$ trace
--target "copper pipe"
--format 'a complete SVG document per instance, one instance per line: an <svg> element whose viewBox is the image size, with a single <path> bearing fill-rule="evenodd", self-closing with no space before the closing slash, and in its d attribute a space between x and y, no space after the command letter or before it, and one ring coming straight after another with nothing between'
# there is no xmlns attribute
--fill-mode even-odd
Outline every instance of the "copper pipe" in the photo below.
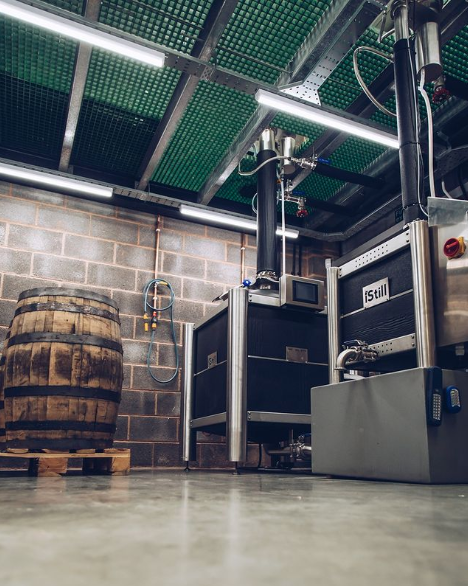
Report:
<svg viewBox="0 0 468 586"><path fill-rule="evenodd" d="M159 255L160 247L160 228L161 216L157 214L156 218L155 233L156 233L155 252L154 278L157 279L158 277ZM153 303L153 307L156 307L157 293L157 284L155 284L154 289Z"/></svg>

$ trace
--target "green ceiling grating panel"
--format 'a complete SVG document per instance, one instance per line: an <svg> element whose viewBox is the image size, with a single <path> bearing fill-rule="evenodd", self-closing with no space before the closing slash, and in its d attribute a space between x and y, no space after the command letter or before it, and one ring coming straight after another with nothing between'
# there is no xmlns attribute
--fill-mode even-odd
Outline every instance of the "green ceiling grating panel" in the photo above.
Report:
<svg viewBox="0 0 468 586"><path fill-rule="evenodd" d="M67 94L49 89L39 85L30 83L4 74L0 74L0 146L5 148L49 158L58 159L62 143L68 100Z"/></svg>
<svg viewBox="0 0 468 586"><path fill-rule="evenodd" d="M141 161L158 124L157 120L145 118L105 104L85 99L82 106L77 132L75 147L72 153L72 164L92 167L101 170L134 175Z"/></svg>
<svg viewBox="0 0 468 586"><path fill-rule="evenodd" d="M159 69L130 61L94 48L92 55L85 90L85 97L91 100L97 101L135 113L141 116L160 119L164 113L181 73L173 69L165 68Z"/></svg>
<svg viewBox="0 0 468 586"><path fill-rule="evenodd" d="M80 115L75 146L72 159L75 163L111 171L118 171L135 175L150 143L152 137L172 95L180 75L178 71L166 68L157 69L141 64L137 64L94 48L91 60L85 91L85 101Z"/></svg>
<svg viewBox="0 0 468 586"><path fill-rule="evenodd" d="M385 152L387 149L376 144L354 137L349 137L330 157L331 162L334 166L358 173L362 171L375 159Z"/></svg>
<svg viewBox="0 0 468 586"><path fill-rule="evenodd" d="M388 38L382 43L378 43L378 33L371 28L362 35L358 41L347 54L320 89L319 93L323 104L330 105L342 109L346 109L361 93L360 87L354 75L353 66L353 55L355 47L364 46L371 46L391 55L393 46L393 38ZM364 81L368 84L372 82L385 68L389 62L383 58L368 52L359 56L360 71Z"/></svg>
<svg viewBox="0 0 468 586"><path fill-rule="evenodd" d="M330 0L316 0L312 1L292 0L240 0L238 5L220 41L217 51L217 61L219 65L262 81L272 83L281 75L281 70L287 66L302 43L330 4Z"/></svg>
<svg viewBox="0 0 468 586"><path fill-rule="evenodd" d="M2 121L0 132L0 146L53 158L59 157L65 124L69 90L71 86L76 46L74 42L23 23L6 18L0 18L0 73L1 77L0 114Z"/></svg>
<svg viewBox="0 0 468 586"><path fill-rule="evenodd" d="M52 90L69 93L71 84L77 44L73 41L23 23L4 17L0 17L0 71L13 77L46 87Z"/></svg>
<svg viewBox="0 0 468 586"><path fill-rule="evenodd" d="M83 0L42 0L49 4L59 8L64 9L70 12L78 14L83 14Z"/></svg>
<svg viewBox="0 0 468 586"><path fill-rule="evenodd" d="M103 0L101 5L100 22L141 37L151 41L183 52L190 53L203 25L211 5L211 0Z"/></svg>
<svg viewBox="0 0 468 586"><path fill-rule="evenodd" d="M468 47L468 26L466 26L455 38L445 45L442 52L445 73L453 76L463 81L468 82L468 69L467 65Z"/></svg>
<svg viewBox="0 0 468 586"><path fill-rule="evenodd" d="M255 110L256 102L252 97L210 82L201 81L190 103L178 129L152 179L154 181L185 189L198 191Z"/></svg>
<svg viewBox="0 0 468 586"><path fill-rule="evenodd" d="M243 194L241 190L246 189L248 193L251 193L251 186L255 185L257 180L256 175L245 177L239 175L237 169L236 169L225 182L218 191L217 197L246 204L250 206L251 204L252 198ZM248 171L255 168L256 158L250 155L246 155L242 162L241 166L243 171Z"/></svg>
<svg viewBox="0 0 468 586"><path fill-rule="evenodd" d="M312 142L318 139L325 129L325 127L281 113L276 115L271 126L282 129L289 133L307 137L306 142L301 145L297 150L297 155Z"/></svg>
<svg viewBox="0 0 468 586"><path fill-rule="evenodd" d="M361 172L374 160L383 153L386 149L374 144L354 137L350 137L331 155L330 160L332 165L336 167L355 172ZM327 200L335 194L345 183L341 181L321 176L317 174L311 173L298 187L298 191L301 191L309 197L314 199Z"/></svg>
<svg viewBox="0 0 468 586"><path fill-rule="evenodd" d="M328 200L331 196L337 192L344 183L336 179L332 179L312 173L297 187L297 193L305 195L309 198L324 201Z"/></svg>
<svg viewBox="0 0 468 586"><path fill-rule="evenodd" d="M217 53L217 61L219 65L262 80L274 81L289 62L310 31L328 6L328 1L318 0L312 3L296 1L286 3L282 0L241 0L220 41ZM212 84L201 83L183 119L179 128L153 177L154 181L186 189L199 190L254 110L255 104L251 98L228 89L216 87ZM187 149L198 162L195 169L189 167ZM257 61L267 61L273 68L267 66ZM294 122L289 123L296 128ZM285 33L288 26L289 32Z"/></svg>

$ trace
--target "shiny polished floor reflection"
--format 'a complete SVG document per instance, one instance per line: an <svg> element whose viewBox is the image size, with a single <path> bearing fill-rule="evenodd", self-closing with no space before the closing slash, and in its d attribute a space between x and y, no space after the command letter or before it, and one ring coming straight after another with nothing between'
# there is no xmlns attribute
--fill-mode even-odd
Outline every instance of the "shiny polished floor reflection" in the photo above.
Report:
<svg viewBox="0 0 468 586"><path fill-rule="evenodd" d="M325 586L342 585L467 585L468 576L468 486L423 486L338 480L300 476L247 474L236 477L229 473L183 472L135 472L129 477L71 477L60 479L0 478L0 584L7 586L49 585L79 586L214 585Z"/></svg>

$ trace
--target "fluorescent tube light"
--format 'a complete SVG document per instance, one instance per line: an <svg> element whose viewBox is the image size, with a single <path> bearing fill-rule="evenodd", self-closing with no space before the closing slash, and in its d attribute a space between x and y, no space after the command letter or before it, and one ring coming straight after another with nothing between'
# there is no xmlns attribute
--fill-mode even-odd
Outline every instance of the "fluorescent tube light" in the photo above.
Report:
<svg viewBox="0 0 468 586"><path fill-rule="evenodd" d="M247 230L256 231L257 229L257 223L253 220L245 219L234 216L196 208L182 204L180 207L180 212L184 215L209 221L227 226L243 228ZM296 239L299 235L299 230L286 229L284 233L286 238ZM276 235L282 236L283 232L281 228L277 228Z"/></svg>
<svg viewBox="0 0 468 586"><path fill-rule="evenodd" d="M392 148L399 148L398 138L391 134L345 118L337 114L322 109L318 106L307 105L277 94L260 89L256 92L255 97L258 103L279 111L328 127Z"/></svg>
<svg viewBox="0 0 468 586"><path fill-rule="evenodd" d="M50 31L100 48L155 67L163 67L165 58L163 53L88 26L25 4L16 0L0 0L0 13L7 16Z"/></svg>
<svg viewBox="0 0 468 586"><path fill-rule="evenodd" d="M87 195L92 195L102 197L111 197L113 192L112 188L106 186L61 176L49 173L8 164L0 162L0 176L26 181L35 184L52 187L68 192L69 191L81 193Z"/></svg>

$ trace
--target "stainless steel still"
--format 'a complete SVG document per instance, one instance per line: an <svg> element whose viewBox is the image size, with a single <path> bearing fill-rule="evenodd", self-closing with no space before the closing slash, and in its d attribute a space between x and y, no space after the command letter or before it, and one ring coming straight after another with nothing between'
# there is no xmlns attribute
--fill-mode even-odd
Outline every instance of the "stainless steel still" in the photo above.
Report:
<svg viewBox="0 0 468 586"><path fill-rule="evenodd" d="M336 361L340 351L340 314L338 286L339 272L339 268L331 266L331 260L327 259L326 263L327 277L327 303L329 347L329 383L340 383L340 372L336 367Z"/></svg>

